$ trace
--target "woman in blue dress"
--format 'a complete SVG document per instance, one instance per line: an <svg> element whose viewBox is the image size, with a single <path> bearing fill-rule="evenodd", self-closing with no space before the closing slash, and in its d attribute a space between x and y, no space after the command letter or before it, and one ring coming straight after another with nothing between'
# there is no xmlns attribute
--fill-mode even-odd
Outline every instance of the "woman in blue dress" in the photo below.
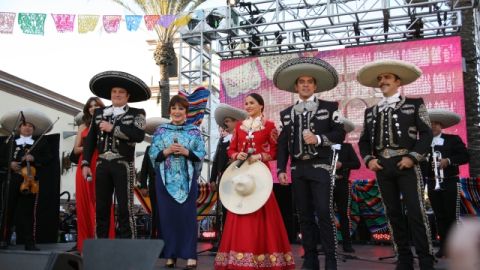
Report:
<svg viewBox="0 0 480 270"><path fill-rule="evenodd" d="M156 189L159 219L159 231L160 239L164 239L165 245L161 256L167 259L166 268L174 268L177 258L187 259L187 265L185 269L196 269L197 261L197 220L196 203L198 187L197 180L200 174L203 159L206 153L200 130L195 125L185 124L188 111L188 101L183 97L178 95L171 98L169 108L171 123L160 125L155 132L149 154L156 172Z"/></svg>

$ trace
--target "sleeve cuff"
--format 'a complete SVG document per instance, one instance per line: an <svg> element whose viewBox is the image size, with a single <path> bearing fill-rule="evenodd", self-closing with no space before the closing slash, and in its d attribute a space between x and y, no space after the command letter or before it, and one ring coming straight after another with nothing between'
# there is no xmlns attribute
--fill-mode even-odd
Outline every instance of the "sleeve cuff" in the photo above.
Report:
<svg viewBox="0 0 480 270"><path fill-rule="evenodd" d="M86 166L90 166L90 163L88 161L84 160L82 160L81 165L82 168Z"/></svg>
<svg viewBox="0 0 480 270"><path fill-rule="evenodd" d="M376 159L376 157L372 155L368 155L364 157L365 166L368 168L368 164L371 160Z"/></svg>
<svg viewBox="0 0 480 270"><path fill-rule="evenodd" d="M320 146L322 142L321 136L320 135L316 135L317 139L317 143L316 146Z"/></svg>

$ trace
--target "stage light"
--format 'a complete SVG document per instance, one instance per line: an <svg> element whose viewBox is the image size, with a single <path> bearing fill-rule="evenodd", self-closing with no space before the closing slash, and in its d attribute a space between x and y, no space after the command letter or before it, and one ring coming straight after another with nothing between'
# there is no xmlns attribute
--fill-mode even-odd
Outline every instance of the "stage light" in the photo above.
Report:
<svg viewBox="0 0 480 270"><path fill-rule="evenodd" d="M304 48L305 46L305 49L309 48L313 48L311 44L308 42L306 41L310 41L310 35L308 30L306 29L302 29L301 31L301 35L303 39L303 40L305 43Z"/></svg>
<svg viewBox="0 0 480 270"><path fill-rule="evenodd" d="M383 11L383 18L384 16L383 23L383 27L384 33L385 33L384 37L386 40L388 36L387 34L389 31L389 21L390 17L389 10L385 9Z"/></svg>
<svg viewBox="0 0 480 270"><path fill-rule="evenodd" d="M239 0L227 0L227 5L231 7L233 7L237 6L237 5L239 2Z"/></svg>
<svg viewBox="0 0 480 270"><path fill-rule="evenodd" d="M256 48L254 48L254 46L257 47L261 46L261 38L255 34L252 34L251 40L248 44L248 50L252 56L256 56L260 54L260 49Z"/></svg>
<svg viewBox="0 0 480 270"><path fill-rule="evenodd" d="M416 18L413 14L410 18L410 24L407 24L407 30L415 30L413 31L415 32L406 34L407 39L417 39L422 38L423 32L423 22L422 18Z"/></svg>
<svg viewBox="0 0 480 270"><path fill-rule="evenodd" d="M201 234L203 239L215 239L217 234L216 235L216 231L203 231Z"/></svg>
<svg viewBox="0 0 480 270"><path fill-rule="evenodd" d="M214 10L206 17L206 21L208 25L214 29L217 29L220 24L220 23L224 17L223 15L217 12L215 11L217 10Z"/></svg>
<svg viewBox="0 0 480 270"><path fill-rule="evenodd" d="M373 240L376 241L384 242L391 241L391 235L388 233L373 233L372 236Z"/></svg>
<svg viewBox="0 0 480 270"><path fill-rule="evenodd" d="M192 18L191 18L187 25L187 26L190 31L194 30L197 25L199 24L200 20Z"/></svg>
<svg viewBox="0 0 480 270"><path fill-rule="evenodd" d="M360 42L360 38L359 37L361 34L359 26L359 22L355 22L353 23L354 33L356 37L357 35L357 38L355 38L357 43L357 46Z"/></svg>

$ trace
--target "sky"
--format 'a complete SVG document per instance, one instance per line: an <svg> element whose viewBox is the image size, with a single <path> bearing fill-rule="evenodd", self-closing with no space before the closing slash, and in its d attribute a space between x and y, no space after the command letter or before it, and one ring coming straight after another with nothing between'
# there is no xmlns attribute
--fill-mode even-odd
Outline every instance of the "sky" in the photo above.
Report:
<svg viewBox="0 0 480 270"><path fill-rule="evenodd" d="M0 12L13 12L17 14L13 34L0 34L0 70L11 74L83 103L92 95L88 87L88 82L93 75L106 70L118 70L128 72L139 77L149 85L158 85L159 75L159 70L153 59L153 48L147 44L147 40L157 39L156 32L147 30L143 22L135 33L126 30L125 21L121 22L119 31L115 33L105 33L100 19L95 31L84 34L79 34L76 23L73 32L65 33L57 33L51 14L77 14L112 15L131 15L131 13L111 0L18 0L12 1L0 0ZM47 13L43 35L32 35L23 33L18 24L18 15L20 13ZM135 104L135 106L145 108L149 116L160 116L160 112L156 106L155 100ZM225 5L226 1L216 0L209 0L200 8L208 8L218 4Z"/></svg>

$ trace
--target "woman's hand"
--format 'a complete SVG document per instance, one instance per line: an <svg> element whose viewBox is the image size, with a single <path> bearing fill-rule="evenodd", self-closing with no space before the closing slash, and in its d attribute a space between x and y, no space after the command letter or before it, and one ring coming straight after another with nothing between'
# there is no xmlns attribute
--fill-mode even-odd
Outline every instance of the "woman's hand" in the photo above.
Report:
<svg viewBox="0 0 480 270"><path fill-rule="evenodd" d="M248 154L244 152L239 152L236 157L237 160L245 160L248 156Z"/></svg>
<svg viewBox="0 0 480 270"><path fill-rule="evenodd" d="M182 145L178 143L174 143L164 150L164 155L167 156L172 154L179 155L188 156L189 154L189 150Z"/></svg>
<svg viewBox="0 0 480 270"><path fill-rule="evenodd" d="M262 158L261 154L254 154L256 155L251 155L248 159L248 163L251 164L262 159Z"/></svg>

